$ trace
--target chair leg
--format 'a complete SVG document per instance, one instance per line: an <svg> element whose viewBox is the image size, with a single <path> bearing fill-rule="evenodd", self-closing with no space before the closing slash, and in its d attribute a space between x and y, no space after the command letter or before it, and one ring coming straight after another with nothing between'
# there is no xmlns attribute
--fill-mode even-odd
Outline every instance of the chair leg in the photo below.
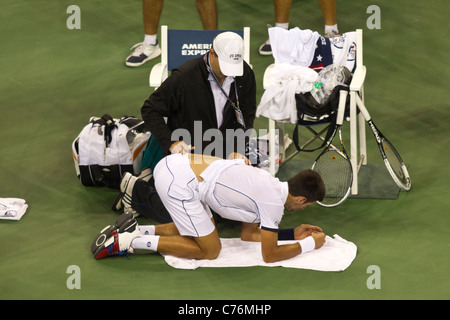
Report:
<svg viewBox="0 0 450 320"><path fill-rule="evenodd" d="M275 125L275 121L271 119L269 119L269 131L268 135L269 139L269 171L272 176L275 176L276 172L276 162L278 155L279 154L275 154L276 150L276 140L275 142L276 136Z"/></svg>
<svg viewBox="0 0 450 320"><path fill-rule="evenodd" d="M356 106L356 96L355 98L356 92L354 91L350 91L350 155L353 173L353 181L351 190L351 194L354 195L358 194L358 175L357 164L358 166L357 159L357 129Z"/></svg>
<svg viewBox="0 0 450 320"><path fill-rule="evenodd" d="M281 161L284 161L286 156L286 148L284 136L284 124L279 122L276 122L276 127L278 130L278 134L279 152L279 157Z"/></svg>

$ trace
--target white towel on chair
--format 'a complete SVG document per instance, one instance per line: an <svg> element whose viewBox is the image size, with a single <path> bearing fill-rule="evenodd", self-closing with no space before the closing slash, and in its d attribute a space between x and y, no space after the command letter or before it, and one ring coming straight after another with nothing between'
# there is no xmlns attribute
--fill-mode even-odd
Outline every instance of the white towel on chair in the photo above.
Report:
<svg viewBox="0 0 450 320"><path fill-rule="evenodd" d="M309 67L313 59L318 38L320 37L319 33L308 29L302 30L297 27L287 30L278 27L268 28L269 37L273 56L276 63L287 63L293 65L300 65L305 67Z"/></svg>
<svg viewBox="0 0 450 320"><path fill-rule="evenodd" d="M310 68L299 66L295 66L283 63L276 63L270 71L270 77L272 82L263 93L261 100L257 108L256 115L258 117L262 115L267 118L282 122L289 122L294 124L298 121L297 108L295 94L309 92L313 87L314 82L318 79L318 73Z"/></svg>
<svg viewBox="0 0 450 320"><path fill-rule="evenodd" d="M261 251L261 245L257 242L246 242L239 239L240 238L221 239L222 249L218 258L214 260L200 260L179 258L168 255L164 256L166 263L175 268L180 269L196 269L200 267L238 267L261 266L266 266L270 267L279 266L290 268L310 269L320 271L344 271L352 262L356 256L357 248L355 244L344 239L335 234L333 238L326 236L326 242L320 249L296 256L290 259L273 263L265 263L262 258ZM296 241L284 241L279 244L293 243Z"/></svg>

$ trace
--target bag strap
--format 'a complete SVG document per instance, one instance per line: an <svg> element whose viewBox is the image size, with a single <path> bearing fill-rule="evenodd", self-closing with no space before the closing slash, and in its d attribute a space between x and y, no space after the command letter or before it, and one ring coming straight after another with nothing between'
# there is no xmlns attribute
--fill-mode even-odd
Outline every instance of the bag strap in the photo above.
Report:
<svg viewBox="0 0 450 320"><path fill-rule="evenodd" d="M113 129L117 128L117 126L115 123L114 119L108 114L104 114L101 118L97 120L92 122L93 125L98 124L105 127L105 132L104 137L106 145L108 147L112 140L112 135L111 133Z"/></svg>
<svg viewBox="0 0 450 320"><path fill-rule="evenodd" d="M122 124L126 125L129 129L130 130L136 130L139 132L143 132L145 131L143 127L144 127L144 121L137 118L133 116L123 116L119 121L120 124Z"/></svg>

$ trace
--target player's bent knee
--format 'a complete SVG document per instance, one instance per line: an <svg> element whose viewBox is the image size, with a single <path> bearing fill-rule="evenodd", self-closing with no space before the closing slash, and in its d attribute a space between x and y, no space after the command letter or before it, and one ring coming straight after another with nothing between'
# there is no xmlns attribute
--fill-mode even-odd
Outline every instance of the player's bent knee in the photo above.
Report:
<svg viewBox="0 0 450 320"><path fill-rule="evenodd" d="M199 259L205 259L212 260L216 259L219 255L221 251L222 246L220 240L218 241L210 242L199 244L200 245L201 253L201 258Z"/></svg>
<svg viewBox="0 0 450 320"><path fill-rule="evenodd" d="M203 252L195 259L200 260L215 260L217 257L213 254L209 252Z"/></svg>
<svg viewBox="0 0 450 320"><path fill-rule="evenodd" d="M221 244L219 244L219 245L213 248L211 248L207 251L205 253L205 257L203 259L213 260L218 258L219 255L221 251Z"/></svg>
<svg viewBox="0 0 450 320"><path fill-rule="evenodd" d="M207 259L211 260L216 259L219 255L221 251L222 246L221 245L220 239L218 235L216 230L215 230L210 234L206 236L198 238L196 238L197 243L201 250L201 259Z"/></svg>

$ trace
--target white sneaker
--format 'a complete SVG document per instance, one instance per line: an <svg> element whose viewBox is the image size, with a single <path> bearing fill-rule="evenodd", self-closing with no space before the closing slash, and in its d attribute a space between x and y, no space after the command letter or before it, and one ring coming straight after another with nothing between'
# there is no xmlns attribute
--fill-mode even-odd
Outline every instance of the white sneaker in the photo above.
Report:
<svg viewBox="0 0 450 320"><path fill-rule="evenodd" d="M137 214L137 213L131 206L133 189L135 183L138 179L137 177L128 172L127 171L124 175L120 184L120 190L123 195L121 202L122 202L123 206L124 212L128 212L130 213Z"/></svg>
<svg viewBox="0 0 450 320"><path fill-rule="evenodd" d="M150 45L144 42L142 42L134 45L130 50L135 49L131 55L127 57L125 64L131 67L135 67L139 66L152 59L157 57L161 54L161 50L157 41L155 45Z"/></svg>
<svg viewBox="0 0 450 320"><path fill-rule="evenodd" d="M339 32L334 30L331 31L327 32L326 31L325 36L326 38L330 38L337 37L341 36Z"/></svg>
<svg viewBox="0 0 450 320"><path fill-rule="evenodd" d="M114 211L119 211L123 210L124 213L129 213L133 214L135 218L139 216L138 212L131 207L133 190L136 181L140 179L144 181L148 182L152 176L152 170L149 168L145 168L147 169L142 170L141 174L137 177L128 172L123 175L120 185L120 192L116 198L113 204L112 209Z"/></svg>
<svg viewBox="0 0 450 320"><path fill-rule="evenodd" d="M261 45L260 44L259 51L258 49L260 55L265 55L263 56L272 55L272 51L270 41L270 39L269 38L266 42Z"/></svg>

